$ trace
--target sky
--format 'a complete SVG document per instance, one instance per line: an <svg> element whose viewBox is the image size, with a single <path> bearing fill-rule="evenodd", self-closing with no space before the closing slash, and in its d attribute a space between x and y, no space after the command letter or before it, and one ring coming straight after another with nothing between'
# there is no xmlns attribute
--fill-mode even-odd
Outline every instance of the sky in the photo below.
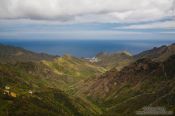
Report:
<svg viewBox="0 0 175 116"><path fill-rule="evenodd" d="M175 39L175 0L0 0L0 39L39 39L43 40L56 39Z"/></svg>

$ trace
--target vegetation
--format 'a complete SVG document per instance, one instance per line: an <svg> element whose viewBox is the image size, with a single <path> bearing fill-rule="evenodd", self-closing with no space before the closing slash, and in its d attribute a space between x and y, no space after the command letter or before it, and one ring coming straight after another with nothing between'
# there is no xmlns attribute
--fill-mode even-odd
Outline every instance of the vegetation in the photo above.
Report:
<svg viewBox="0 0 175 116"><path fill-rule="evenodd" d="M125 66L126 66L132 62L134 60L132 55L128 52L126 51L122 51L124 52L114 53L109 54L111 53L105 53L103 52L96 55L96 57L99 61L92 64L96 64L96 65L104 67L109 70L110 69L115 67L116 69L120 70Z"/></svg>
<svg viewBox="0 0 175 116"><path fill-rule="evenodd" d="M97 76L102 73L105 72L105 68L100 67L95 65L93 65L87 62L77 58L73 57L69 55L64 55L66 56L60 57L58 58L53 61L44 61L42 62L50 68L50 69L54 70L55 73L62 76L66 77L70 77L69 80L75 82L73 81L78 81L84 79L86 79L90 77Z"/></svg>
<svg viewBox="0 0 175 116"><path fill-rule="evenodd" d="M32 115L36 116L40 115L47 116L91 116L95 115L114 116L134 116L136 112L146 106L162 106L171 111L175 111L175 50L173 45L164 48L158 48L144 52L139 55L133 57L126 53L123 53L115 55L111 55L99 54L97 57L103 59L102 64L94 63L90 63L87 61L67 55L62 57L58 57L47 55L42 57L42 54L35 53L19 48L1 45L0 46L0 61L1 59L0 68L0 116L30 116ZM159 55L155 58L154 54ZM111 59L108 63L109 56Z"/></svg>

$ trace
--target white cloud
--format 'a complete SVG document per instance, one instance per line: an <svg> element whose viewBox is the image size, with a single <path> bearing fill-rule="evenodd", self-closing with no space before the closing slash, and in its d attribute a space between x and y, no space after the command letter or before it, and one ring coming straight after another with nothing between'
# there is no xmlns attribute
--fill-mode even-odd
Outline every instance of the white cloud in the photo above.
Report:
<svg viewBox="0 0 175 116"><path fill-rule="evenodd" d="M175 20L173 21L167 21L161 22L157 22L146 24L140 24L138 25L139 24L135 25L121 27L120 28L116 27L115 29L175 29Z"/></svg>
<svg viewBox="0 0 175 116"><path fill-rule="evenodd" d="M175 8L175 0L0 0L0 19L20 19L43 20L54 20L62 22L118 22L137 21L154 20L166 17L175 15L174 6Z"/></svg>

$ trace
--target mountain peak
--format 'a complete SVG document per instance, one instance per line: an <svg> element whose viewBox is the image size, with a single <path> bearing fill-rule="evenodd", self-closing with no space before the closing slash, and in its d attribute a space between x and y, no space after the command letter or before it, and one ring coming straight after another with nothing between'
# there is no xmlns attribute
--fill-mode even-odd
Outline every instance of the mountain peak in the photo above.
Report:
<svg viewBox="0 0 175 116"><path fill-rule="evenodd" d="M132 56L132 54L130 52L126 51L122 51L120 52L116 52L112 53L106 52L101 52L96 55L96 57L101 57L110 56L119 55L123 55Z"/></svg>
<svg viewBox="0 0 175 116"><path fill-rule="evenodd" d="M160 47L155 47L150 50L145 51L140 53L139 54L134 56L136 59L147 58L149 58L156 61L164 61L172 55L175 54L175 43L173 44L172 44L168 46L164 45Z"/></svg>
<svg viewBox="0 0 175 116"><path fill-rule="evenodd" d="M122 53L121 51L121 54L128 55L128 56L132 56L132 54L131 53L127 51L123 51Z"/></svg>

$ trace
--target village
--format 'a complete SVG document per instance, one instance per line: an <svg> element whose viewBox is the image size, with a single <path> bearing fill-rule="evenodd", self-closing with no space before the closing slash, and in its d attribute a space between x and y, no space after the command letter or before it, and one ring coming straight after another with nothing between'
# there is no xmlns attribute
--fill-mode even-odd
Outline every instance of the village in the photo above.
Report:
<svg viewBox="0 0 175 116"><path fill-rule="evenodd" d="M6 85L6 86L3 87L5 88L0 88L0 92L1 96L5 99L12 99L18 97L18 94L16 92L12 91L11 87ZM31 95L33 94L33 91L31 90L27 90L29 91L25 93Z"/></svg>

